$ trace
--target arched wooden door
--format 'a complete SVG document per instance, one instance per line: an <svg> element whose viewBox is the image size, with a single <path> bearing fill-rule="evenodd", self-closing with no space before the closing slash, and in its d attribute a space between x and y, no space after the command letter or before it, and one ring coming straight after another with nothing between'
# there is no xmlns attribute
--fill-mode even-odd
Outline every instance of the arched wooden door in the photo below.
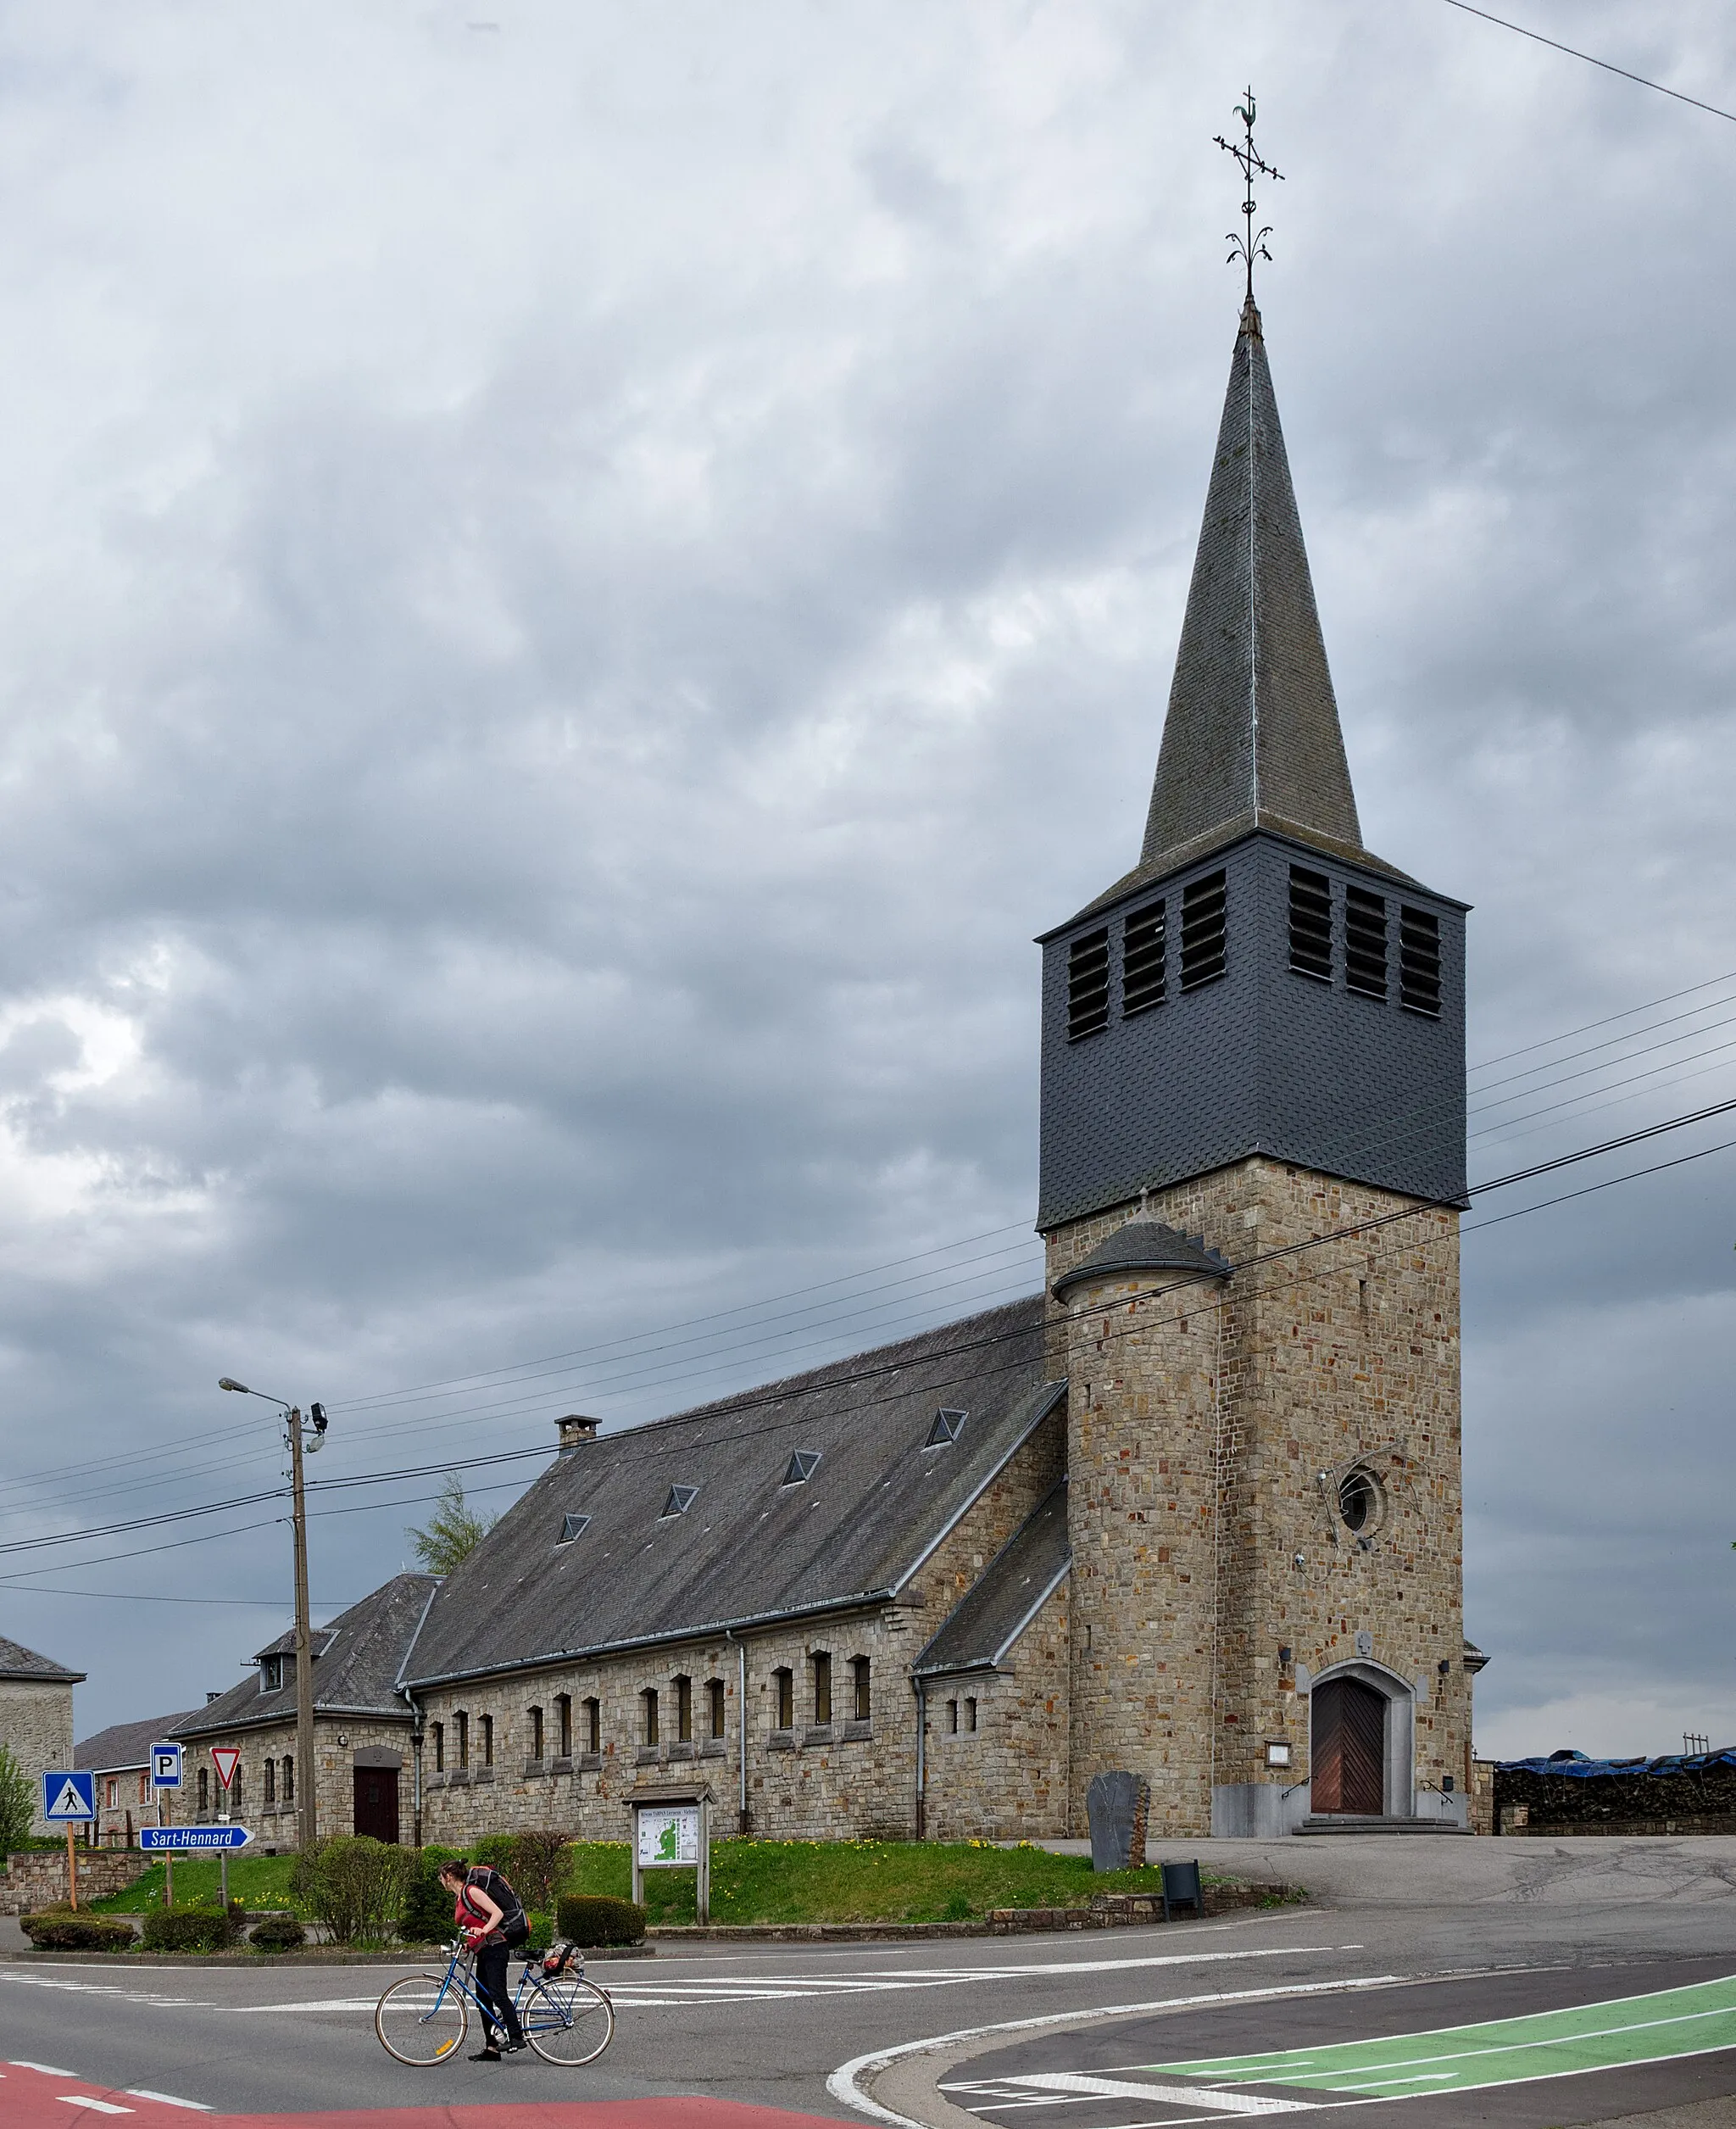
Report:
<svg viewBox="0 0 1736 2129"><path fill-rule="evenodd" d="M1385 1809L1385 1769L1386 1701L1377 1691L1354 1677L1340 1677L1323 1682L1311 1694L1310 1742L1310 1803L1315 1814L1381 1815Z"/></svg>

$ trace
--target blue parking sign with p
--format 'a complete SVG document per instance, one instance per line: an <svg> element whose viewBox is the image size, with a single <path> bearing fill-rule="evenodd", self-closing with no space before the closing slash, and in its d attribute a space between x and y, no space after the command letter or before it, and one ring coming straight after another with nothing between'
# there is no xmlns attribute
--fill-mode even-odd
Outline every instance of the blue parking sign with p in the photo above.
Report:
<svg viewBox="0 0 1736 2129"><path fill-rule="evenodd" d="M179 1742L166 1742L153 1743L150 1752L152 1781L155 1789L178 1789L183 1786L183 1747Z"/></svg>
<svg viewBox="0 0 1736 2129"><path fill-rule="evenodd" d="M94 1772L47 1770L43 1774L43 1819L54 1823L86 1822L96 1818Z"/></svg>

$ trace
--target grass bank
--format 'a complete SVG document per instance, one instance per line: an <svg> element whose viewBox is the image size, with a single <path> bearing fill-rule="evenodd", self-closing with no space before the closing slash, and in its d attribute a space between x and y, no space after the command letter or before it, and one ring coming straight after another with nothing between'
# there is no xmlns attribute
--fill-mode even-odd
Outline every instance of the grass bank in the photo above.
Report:
<svg viewBox="0 0 1736 2129"><path fill-rule="evenodd" d="M1156 1868L1096 1875L1088 1858L1057 1855L1035 1847L1005 1848L980 1843L782 1842L733 1838L713 1842L712 1920L720 1924L960 1921L982 1919L995 1908L1084 1905L1093 1892L1155 1891L1160 1876ZM630 1848L624 1842L572 1843L564 1890L628 1897L631 1887ZM230 1893L253 1909L298 1909L289 1887L294 1857L242 1854L230 1860ZM647 1872L646 1902L652 1923L676 1924L695 1920L694 1876L689 1870ZM219 1866L214 1857L177 1859L175 1869L176 1904L215 1903ZM162 1904L164 1870L158 1864L125 1891L94 1903L99 1911L142 1914Z"/></svg>

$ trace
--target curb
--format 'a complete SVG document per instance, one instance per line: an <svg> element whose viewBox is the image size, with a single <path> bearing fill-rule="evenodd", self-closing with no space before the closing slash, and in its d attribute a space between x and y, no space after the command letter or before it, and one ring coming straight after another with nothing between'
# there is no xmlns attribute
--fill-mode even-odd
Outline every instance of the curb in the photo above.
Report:
<svg viewBox="0 0 1736 2129"><path fill-rule="evenodd" d="M396 1951L344 1953L327 1948L276 1953L231 1952L197 1954L138 1952L106 1953L82 1950L31 1949L19 1952L0 1952L0 1964L41 1965L86 1964L132 1970L142 1967L164 1967L195 1971L219 1966L270 1970L357 1966L421 1968L437 1959L437 1948L406 1947ZM655 1956L655 1947L648 1944L584 1949L584 1964Z"/></svg>
<svg viewBox="0 0 1736 2129"><path fill-rule="evenodd" d="M908 1941L1057 1932L1091 1929L1165 1926L1161 1899L1155 1894L1101 1893L1081 1908L993 1909L986 1918L954 1922L905 1923L885 1922L748 1925L664 1925L648 1927L647 1937L673 1944L705 1941L775 1942ZM1308 1903L1302 1889L1279 1883L1206 1887L1205 1917Z"/></svg>

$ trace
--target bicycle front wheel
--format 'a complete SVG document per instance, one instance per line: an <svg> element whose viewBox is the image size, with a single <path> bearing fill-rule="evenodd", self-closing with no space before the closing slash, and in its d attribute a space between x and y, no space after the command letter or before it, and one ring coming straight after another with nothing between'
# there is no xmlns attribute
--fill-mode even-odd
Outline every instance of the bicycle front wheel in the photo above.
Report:
<svg viewBox="0 0 1736 2129"><path fill-rule="evenodd" d="M468 2011L463 1990L437 1976L423 1974L407 1977L389 1987L380 1998L373 2017L377 2037L387 2053L401 2063L414 2067L432 2067L456 2054L467 2033Z"/></svg>
<svg viewBox="0 0 1736 2129"><path fill-rule="evenodd" d="M533 1980L531 1990L520 2006L522 2026L530 2046L546 2061L567 2066L581 2066L595 2060L607 2047L614 2031L615 2018L612 2003L604 1990L581 1976L564 1976L548 1980Z"/></svg>

